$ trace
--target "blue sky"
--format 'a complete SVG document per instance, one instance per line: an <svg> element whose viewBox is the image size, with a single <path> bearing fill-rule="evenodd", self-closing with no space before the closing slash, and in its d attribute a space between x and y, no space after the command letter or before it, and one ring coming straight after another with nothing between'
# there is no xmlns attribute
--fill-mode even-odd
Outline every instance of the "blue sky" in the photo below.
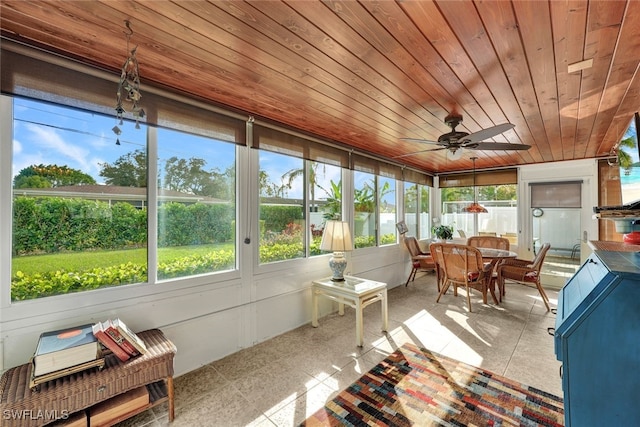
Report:
<svg viewBox="0 0 640 427"><path fill-rule="evenodd" d="M99 176L100 163L112 163L120 157L137 149L145 149L146 134L144 126L135 130L135 123L125 122L120 126L115 118L14 97L14 110L13 177L25 167L41 164L55 164L80 170L90 175L99 183L104 183L104 179ZM216 167L223 172L234 160L235 145L230 143L212 143L206 138L174 131L159 129L159 157L164 159L174 156L187 159L197 157L207 160L206 170ZM121 145L116 145L116 136L111 129L117 124L123 130L119 137Z"/></svg>

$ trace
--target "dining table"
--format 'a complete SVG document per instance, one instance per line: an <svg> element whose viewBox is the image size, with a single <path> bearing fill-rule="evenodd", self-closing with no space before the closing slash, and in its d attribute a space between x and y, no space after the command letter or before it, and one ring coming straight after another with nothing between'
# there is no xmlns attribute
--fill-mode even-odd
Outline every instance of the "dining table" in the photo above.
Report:
<svg viewBox="0 0 640 427"><path fill-rule="evenodd" d="M492 277L489 283L489 290L495 303L498 305L499 303L495 293L495 284L497 279L495 270L498 263L502 260L510 258L517 258L517 253L513 251L504 249L491 248L483 247L477 247L481 254L484 261L490 263Z"/></svg>

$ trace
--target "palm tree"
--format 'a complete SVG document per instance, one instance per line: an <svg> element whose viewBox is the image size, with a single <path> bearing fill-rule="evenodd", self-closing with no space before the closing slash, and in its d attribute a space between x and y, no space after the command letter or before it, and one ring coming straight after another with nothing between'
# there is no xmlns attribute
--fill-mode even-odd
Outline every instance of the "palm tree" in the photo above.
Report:
<svg viewBox="0 0 640 427"><path fill-rule="evenodd" d="M623 150L622 148L636 149L637 145L637 140L632 136L630 136L621 140L618 146L619 147L618 154L618 162L620 167L625 169L624 170L625 175L629 175L633 166L633 159L630 154Z"/></svg>
<svg viewBox="0 0 640 427"><path fill-rule="evenodd" d="M326 201L325 207L326 211L323 216L327 220L339 220L341 216L342 208L342 190L341 179L337 183L330 179L330 187L329 191L323 187L319 185L318 187L325 192L327 196Z"/></svg>
<svg viewBox="0 0 640 427"><path fill-rule="evenodd" d="M315 191L317 179L317 170L320 164L320 163L312 161L308 162L309 168L308 173L310 197L310 206L312 209L315 205ZM283 181L285 181L288 183L283 185L291 189L294 181L298 178L303 175L304 171L303 167L298 169L292 169L285 173L282 177ZM323 174L325 167L323 163Z"/></svg>

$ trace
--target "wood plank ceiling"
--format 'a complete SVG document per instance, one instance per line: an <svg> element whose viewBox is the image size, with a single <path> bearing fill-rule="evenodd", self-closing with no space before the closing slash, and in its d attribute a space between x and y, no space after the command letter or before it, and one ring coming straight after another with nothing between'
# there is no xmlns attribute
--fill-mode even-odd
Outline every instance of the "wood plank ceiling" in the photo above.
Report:
<svg viewBox="0 0 640 427"><path fill-rule="evenodd" d="M477 168L486 168L608 156L640 107L640 1L322 1L41 1L1 0L0 23L3 37L49 50L118 73L126 54L125 19L130 21L143 84L160 85L272 121L388 159L435 146L400 140L405 137L434 140L451 129L442 121L450 113L462 114L464 121L456 130L472 133L508 121L516 126L492 141L532 145L529 151L466 151L460 160L449 160L445 150L429 151L393 160L434 174L472 168L470 157L477 156ZM593 58L593 67L569 74L567 65Z"/></svg>

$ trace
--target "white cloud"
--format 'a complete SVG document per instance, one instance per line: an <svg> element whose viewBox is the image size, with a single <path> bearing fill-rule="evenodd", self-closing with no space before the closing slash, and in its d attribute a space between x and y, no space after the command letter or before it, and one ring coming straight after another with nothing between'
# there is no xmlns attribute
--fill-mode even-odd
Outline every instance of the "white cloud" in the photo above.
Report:
<svg viewBox="0 0 640 427"><path fill-rule="evenodd" d="M22 152L22 145L18 140L14 139L13 142L12 146L12 150L14 155L19 154Z"/></svg>
<svg viewBox="0 0 640 427"><path fill-rule="evenodd" d="M52 163L54 158L60 158L73 161L73 163L70 167L79 169L83 171L87 171L92 167L91 162L87 159L91 152L87 149L67 142L53 129L48 128L31 124L27 124L26 128L29 133L29 138L33 144L47 151L51 149L51 153L47 153L48 160L46 162L47 164Z"/></svg>

